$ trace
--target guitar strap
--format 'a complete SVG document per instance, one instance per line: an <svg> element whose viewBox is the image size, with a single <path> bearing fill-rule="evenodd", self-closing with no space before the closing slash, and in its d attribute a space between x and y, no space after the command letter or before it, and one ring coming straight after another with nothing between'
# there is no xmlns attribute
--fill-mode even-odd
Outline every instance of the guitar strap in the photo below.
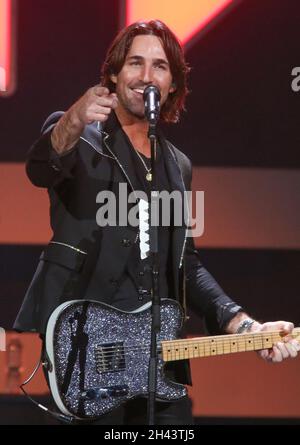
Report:
<svg viewBox="0 0 300 445"><path fill-rule="evenodd" d="M76 312L74 318L71 322L77 321L77 327L76 332L72 333L71 340L71 349L68 358L67 366L62 385L62 393L67 394L71 381L72 374L73 374L78 354L79 354L79 389L81 393L85 390L84 381L85 383L85 371L86 357L88 341L88 335L84 331L85 324L87 319L87 313L89 302L85 301L82 305L82 312ZM84 415L84 399L79 397L78 411L78 415Z"/></svg>

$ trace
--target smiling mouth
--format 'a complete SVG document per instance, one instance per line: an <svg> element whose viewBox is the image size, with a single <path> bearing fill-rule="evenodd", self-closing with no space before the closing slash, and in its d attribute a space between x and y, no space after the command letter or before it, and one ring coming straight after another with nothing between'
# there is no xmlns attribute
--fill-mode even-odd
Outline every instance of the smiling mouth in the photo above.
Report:
<svg viewBox="0 0 300 445"><path fill-rule="evenodd" d="M144 89L138 88L134 88L131 90L138 94L143 95L144 91Z"/></svg>

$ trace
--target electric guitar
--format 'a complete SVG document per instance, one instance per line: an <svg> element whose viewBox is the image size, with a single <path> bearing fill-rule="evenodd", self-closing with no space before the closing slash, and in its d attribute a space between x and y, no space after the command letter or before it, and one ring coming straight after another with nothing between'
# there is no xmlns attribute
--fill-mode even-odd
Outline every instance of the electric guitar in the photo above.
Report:
<svg viewBox="0 0 300 445"><path fill-rule="evenodd" d="M46 336L46 346L47 368L51 393L58 408L63 414L80 419L91 419L98 418L112 410L127 400L140 396L146 396L148 389L148 366L150 354L151 322L151 302L132 312L124 312L102 303L83 300L63 302L52 314L47 325ZM164 374L164 366L165 362L239 352L269 349L285 335L278 331L214 336L186 339L177 339L183 322L183 314L180 306L175 300L163 299L161 307L161 330L158 340L159 358L157 380L157 396L158 400L173 401L185 396L187 392L185 386L167 379ZM291 335L300 340L300 328L296 328Z"/></svg>

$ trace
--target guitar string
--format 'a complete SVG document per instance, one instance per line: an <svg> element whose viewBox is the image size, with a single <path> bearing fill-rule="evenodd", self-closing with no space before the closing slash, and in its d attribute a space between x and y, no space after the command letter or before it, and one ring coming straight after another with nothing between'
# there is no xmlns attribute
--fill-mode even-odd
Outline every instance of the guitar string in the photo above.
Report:
<svg viewBox="0 0 300 445"><path fill-rule="evenodd" d="M180 354L196 352L196 351L200 353L201 354L211 353L216 352L217 354L220 350L216 349L218 348L208 350L208 349L199 348L195 349L195 347L192 348L194 349L190 350L188 348L184 349L176 350L165 351L159 350L159 352L164 352L170 354ZM137 352L137 350L131 350L121 354L118 355L121 357L129 356L133 353L138 352L149 352L149 348L144 348L146 349L139 348ZM101 357L98 358L98 360L103 360L103 359L107 360L111 358L116 357L117 353L115 352L104 352L106 353L102 353ZM235 348L233 352L240 352L247 351L247 350L246 346L242 348ZM264 345L259 345L257 349L265 349ZM256 348L250 348L248 352L256 350L254 349ZM225 347L224 349L223 347L220 352L224 352Z"/></svg>
<svg viewBox="0 0 300 445"><path fill-rule="evenodd" d="M255 347L263 349L266 347L260 343L264 340L260 339L255 339L249 343L249 339L250 335L234 342L230 341L224 341L217 344L217 340L213 345L210 341L203 342L203 344L199 346L198 342L192 342L189 346L181 345L176 347L175 345L170 347L170 353L183 353L187 351L189 352L189 348L196 348L202 352L206 352L204 348L209 349L211 353L212 348L219 348L223 346L223 351L225 347L230 347L234 346L234 349L238 349L240 347L244 348L250 344ZM131 352L142 351L146 351L150 349L150 345L137 345L130 347L125 347L125 352L119 352L120 355L127 355ZM99 355L107 357L110 356L114 356L119 353L113 348L108 348L104 351L98 351ZM162 346L157 349L162 353ZM169 348L165 345L163 345L165 349ZM241 345L241 340L243 341Z"/></svg>
<svg viewBox="0 0 300 445"><path fill-rule="evenodd" d="M274 333L268 335L264 335L259 338L255 338L254 334L247 334L244 336L235 340L231 340L227 339L226 340L220 339L215 339L214 341L201 339L200 341L204 346L208 346L212 347L216 345L218 346L225 345L223 346L234 345L243 342L247 342L251 341L251 343L256 342L266 341L270 337L272 337L272 341L274 341L274 336L277 341L278 335ZM123 349L124 347L127 351L130 350L144 349L150 347L150 344L137 344L132 346L122 346ZM112 352L116 351L116 347L104 347L104 353L108 352ZM199 341L195 340L187 340L188 346L191 345L195 346L199 344ZM171 349L176 347L179 348L184 348L187 346L184 344L180 344L174 345L170 345ZM162 343L167 342L170 340L163 340ZM171 342L176 342L176 340L171 340ZM167 346L165 343L164 347L166 348ZM102 351L98 348L99 352Z"/></svg>
<svg viewBox="0 0 300 445"><path fill-rule="evenodd" d="M215 352L217 356L219 351L217 349L208 351L207 349L201 349L197 347L197 351L193 349L192 351L183 349L177 351L171 350L168 352L171 356L174 355L173 360L177 359L176 355L180 354L189 353L191 358L195 358L199 357L204 356L211 355ZM109 366L109 361L117 356L115 353L104 353L105 357L103 355L96 360L99 366ZM132 351L123 353L118 356L118 360L121 360L131 356L131 353L137 351L131 350ZM256 350L252 348L247 350L246 348L240 349L238 348L233 351L230 350L229 352L250 352ZM141 350L138 352L149 352L149 348L145 349L139 348ZM263 345L259 345L258 349L265 349ZM221 351L221 353L224 353L224 347ZM162 352L164 351L159 351Z"/></svg>
<svg viewBox="0 0 300 445"><path fill-rule="evenodd" d="M267 335L267 333L257 338L250 334L246 334L243 338L239 338L234 341L227 339L216 339L213 344L210 340L201 339L201 345L196 341L188 340L189 344L187 346L183 345L173 345L169 346L169 351L167 345L162 346L158 346L158 352L166 352L170 354L181 354L186 352L190 353L193 351L202 354L215 352L218 353L218 349L223 348L223 353L226 346L230 351L234 345L234 352L242 352L247 350L246 346L249 346L250 342L254 348L249 349L249 352L258 349L264 349L267 347L261 343L264 339L271 338L274 344L274 336L277 342L280 331L276 332L273 332ZM108 360L114 357L118 354L121 358L130 355L130 353L149 351L150 347L150 344L140 344L138 345L124 347L124 352L119 352L113 347L106 348L104 351L98 350L99 356L98 360ZM242 350L238 351L240 347ZM165 351L162 351L164 347Z"/></svg>
<svg viewBox="0 0 300 445"><path fill-rule="evenodd" d="M224 353L224 348L229 346L229 352L248 352L261 349L265 349L267 347L261 344L257 345L256 343L255 348L247 349L246 344L240 345L233 345L233 343L223 342L223 348L218 351L217 347L212 351L212 347L217 346L207 342L205 343L206 348L202 348L198 346L194 346L198 343L192 343L193 351L189 350L189 347L182 347L175 351L172 347L167 353L174 355L173 359L176 360L177 359L176 355L185 353L194 354L189 358L195 358L203 356L211 355L215 353L218 355L218 352ZM108 352L104 351L101 355L97 360L98 360L100 366L107 366L110 359L116 357L116 351ZM126 348L126 352L119 355L118 359L120 360L131 355L130 352L136 352L138 349L140 353L145 351L149 352L149 348L135 347L136 348L130 347L132 348ZM234 351L231 350L231 346L235 346ZM160 347L159 352L164 352ZM207 345L211 350L207 350ZM195 354L200 354L198 355L195 356ZM197 351L194 349L196 347Z"/></svg>
<svg viewBox="0 0 300 445"><path fill-rule="evenodd" d="M187 350L192 347L193 348L197 347L197 349L210 348L225 347L234 346L235 348L241 346L245 346L250 344L249 342L243 342L243 344L237 344L237 342L235 342L236 344L225 342L227 343L219 344L214 343L216 344L207 343L203 345L200 346L196 343L186 346L179 346L181 347L171 346L169 349L172 350L178 349L179 353L185 350ZM128 353L132 352L148 350L150 346L151 345L143 347L139 346L131 347L127 347L125 352ZM117 351L113 348L108 350L103 351L99 351L99 354L103 355L107 355L112 354L112 355L122 351ZM251 340L251 344L259 347L262 344L261 341L256 341L255 345ZM166 349L168 349L167 345L163 347ZM159 350L163 348L158 348Z"/></svg>

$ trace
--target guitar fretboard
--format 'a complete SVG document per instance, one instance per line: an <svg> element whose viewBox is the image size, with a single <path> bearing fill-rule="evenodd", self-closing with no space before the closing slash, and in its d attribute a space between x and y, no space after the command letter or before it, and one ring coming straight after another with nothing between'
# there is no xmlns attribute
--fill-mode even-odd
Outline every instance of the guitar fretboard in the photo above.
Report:
<svg viewBox="0 0 300 445"><path fill-rule="evenodd" d="M267 332L263 332L240 334L221 335L215 336L167 341L162 341L162 352L164 362L203 357L241 352L252 351L271 348L275 343L282 340L285 334L280 331L271 331ZM300 336L300 328L295 328L291 335L295 339Z"/></svg>

